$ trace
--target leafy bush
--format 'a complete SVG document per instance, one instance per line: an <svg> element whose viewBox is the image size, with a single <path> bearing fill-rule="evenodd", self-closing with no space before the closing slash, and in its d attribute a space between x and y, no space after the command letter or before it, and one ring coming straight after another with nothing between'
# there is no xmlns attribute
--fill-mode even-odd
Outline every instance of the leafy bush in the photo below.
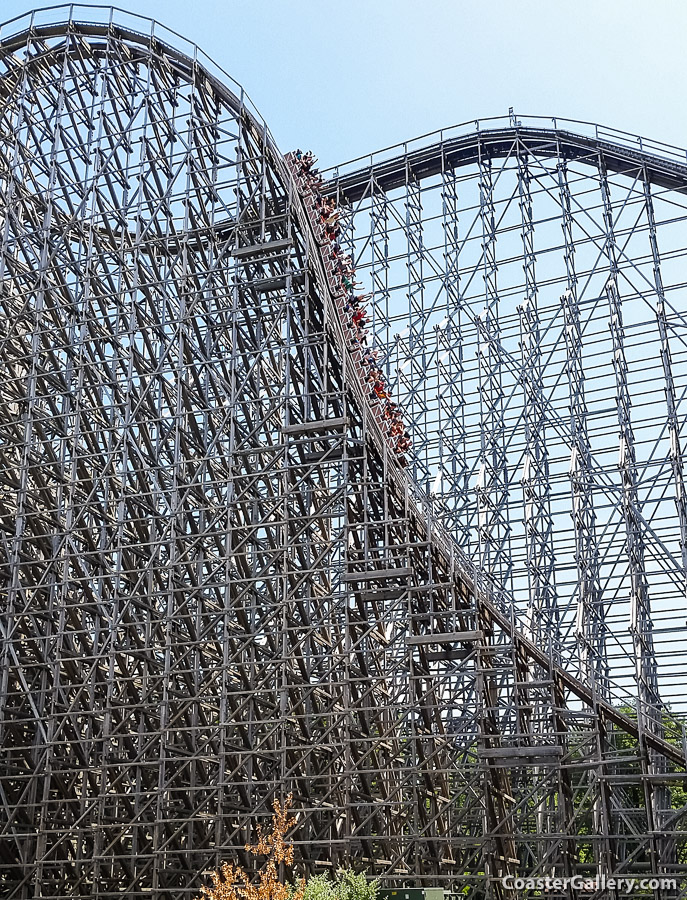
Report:
<svg viewBox="0 0 687 900"><path fill-rule="evenodd" d="M379 884L378 880L368 881L365 872L356 873L351 869L338 868L337 877L334 886L336 896L336 900L376 900Z"/></svg>
<svg viewBox="0 0 687 900"><path fill-rule="evenodd" d="M283 804L273 801L272 829L266 834L259 825L257 845L246 845L246 850L255 856L265 856L266 860L258 874L258 883L250 883L247 875L241 867L225 862L218 871L211 874L212 887L201 887L201 900L376 900L378 889L378 880L368 881L364 872L357 873L350 869L339 868L333 881L325 874L312 876L306 881L302 879L294 885L282 883L278 877L278 867L281 863L289 867L293 865L294 852L293 844L285 840L286 833L296 822L296 817L288 815L293 801L291 794Z"/></svg>
<svg viewBox="0 0 687 900"><path fill-rule="evenodd" d="M320 875L311 876L306 882L303 894L303 900L338 900L335 885L325 873Z"/></svg>
<svg viewBox="0 0 687 900"><path fill-rule="evenodd" d="M312 876L306 881L302 900L376 900L378 888L378 881L368 881L364 872L357 873L351 869L339 868L333 881L325 874Z"/></svg>
<svg viewBox="0 0 687 900"><path fill-rule="evenodd" d="M266 835L259 825L257 829L258 839L257 845L246 845L245 849L255 856L265 856L266 860L258 874L258 884L251 884L246 874L240 866L224 863L219 871L212 873L211 878L213 883L211 889L205 886L201 887L201 895L207 900L302 900L305 887L303 879L296 887L283 884L278 878L278 865L283 864L290 867L293 863L293 845L285 840L286 833L296 822L296 818L288 815L293 800L291 794L282 805L276 798L273 804L272 828Z"/></svg>

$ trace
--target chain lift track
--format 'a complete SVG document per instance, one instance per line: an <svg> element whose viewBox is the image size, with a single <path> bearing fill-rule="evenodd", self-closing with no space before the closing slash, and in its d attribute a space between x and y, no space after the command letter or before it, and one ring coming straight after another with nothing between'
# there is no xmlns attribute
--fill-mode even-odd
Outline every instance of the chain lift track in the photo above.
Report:
<svg viewBox="0 0 687 900"><path fill-rule="evenodd" d="M535 217L534 158L518 153L520 250L527 282L519 317L526 414L529 604L521 608L512 586L508 399L513 377L502 356L496 164L492 154L477 159L486 311L479 324L479 373L457 343L450 359L452 401L442 477L455 483L455 505L442 511L391 452L342 321L340 292L308 194L242 91L199 54L149 22L98 8L70 7L0 33L0 305L5 326L0 332L0 888L4 898L193 898L210 868L231 857L252 868L243 847L276 798L293 793L300 818L295 837L298 866L309 873L363 865L388 886L440 884L468 898L512 898L502 875L622 874L678 878L678 889L655 888L655 898L685 897L684 744L679 721L660 705L660 679L651 637L651 578L642 572L643 488L638 454L624 456L622 513L632 555L634 706L620 693L597 626L607 615L589 443L591 402L575 408L575 548L581 573L577 632L584 665L571 661L552 583L556 499L549 491L547 364ZM411 345L422 360L430 299L422 182L408 186ZM603 247L619 261L602 299L615 317L612 391L626 411L621 438L629 448L637 423L629 403L619 258L625 238L609 221ZM394 197L371 193L371 260L379 336L393 316L396 264L382 244L395 217ZM452 168L440 172L450 278L446 286L461 327L470 327ZM568 206L566 255L572 282L560 313L570 325L566 383L583 380L576 211ZM475 376L485 414L493 425L476 452L483 469L474 524L470 463ZM665 374L682 365L672 341L675 318L658 270L659 244L653 240ZM679 382L669 392L670 478L681 485ZM404 405L415 443L422 437L425 385L409 378ZM351 242L360 213L350 208ZM341 201L355 191L339 181Z"/></svg>

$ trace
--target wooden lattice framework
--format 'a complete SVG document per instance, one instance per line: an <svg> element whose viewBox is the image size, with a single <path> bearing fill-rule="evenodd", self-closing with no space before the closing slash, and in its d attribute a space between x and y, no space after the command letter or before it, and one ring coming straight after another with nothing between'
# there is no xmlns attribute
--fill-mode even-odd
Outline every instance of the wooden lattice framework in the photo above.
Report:
<svg viewBox="0 0 687 900"><path fill-rule="evenodd" d="M232 90L197 58L150 34L107 21L87 24L73 19L62 25L37 25L0 43L0 202L2 207L0 377L0 484L2 607L0 611L0 886L5 897L195 897L207 869L234 855L250 868L244 849L256 818L268 817L272 800L292 792L301 817L296 837L299 865L314 872L352 861L394 884L443 884L473 897L508 897L501 875L633 872L677 875L685 870L681 810L671 811L668 786L684 778L684 755L660 721L652 727L617 708L595 684L570 673L521 629L508 596L461 552L386 445L342 323L335 279L306 191L239 90Z"/></svg>

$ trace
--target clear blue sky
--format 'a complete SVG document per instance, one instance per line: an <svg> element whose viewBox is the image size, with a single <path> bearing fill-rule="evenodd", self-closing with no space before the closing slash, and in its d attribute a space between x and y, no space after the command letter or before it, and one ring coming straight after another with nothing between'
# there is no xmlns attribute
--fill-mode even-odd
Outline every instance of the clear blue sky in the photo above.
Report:
<svg viewBox="0 0 687 900"><path fill-rule="evenodd" d="M339 3L310 0L123 0L118 5L156 19L193 40L247 89L283 151L298 146L314 149L325 166L426 132L470 119L506 114L510 105L520 114L555 115L589 120L687 147L687 51L687 1L683 0L419 0L343 0ZM0 21L40 5L27 0L0 0Z"/></svg>

